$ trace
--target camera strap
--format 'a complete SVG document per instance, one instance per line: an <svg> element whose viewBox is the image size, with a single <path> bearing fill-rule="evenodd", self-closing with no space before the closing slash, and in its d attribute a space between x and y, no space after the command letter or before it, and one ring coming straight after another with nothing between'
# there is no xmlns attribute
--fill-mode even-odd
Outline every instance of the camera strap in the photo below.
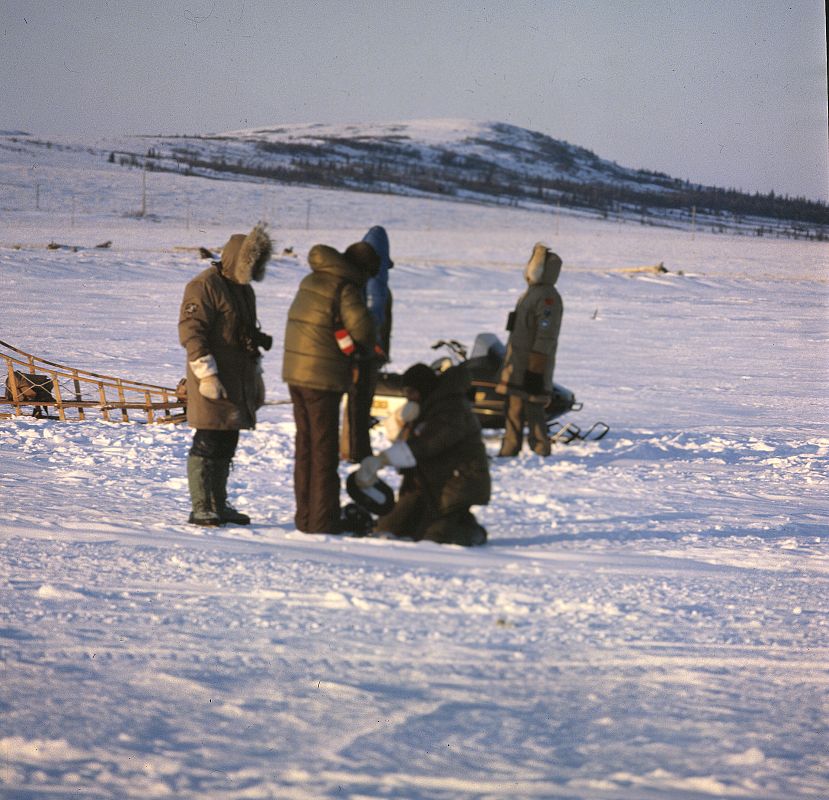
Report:
<svg viewBox="0 0 829 800"><path fill-rule="evenodd" d="M258 322L255 309L255 296L252 288L234 282L227 278L219 268L219 273L222 277L227 297L235 318L233 336L235 343L241 348L258 356L259 352L255 344L258 331Z"/></svg>

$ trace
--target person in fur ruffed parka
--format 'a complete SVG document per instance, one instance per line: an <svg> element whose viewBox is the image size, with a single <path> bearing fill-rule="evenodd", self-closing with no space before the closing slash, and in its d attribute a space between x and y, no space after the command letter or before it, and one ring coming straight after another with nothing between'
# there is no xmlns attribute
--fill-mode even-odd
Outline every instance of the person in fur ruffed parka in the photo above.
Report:
<svg viewBox="0 0 829 800"><path fill-rule="evenodd" d="M359 348L369 352L375 341L375 328L363 297L363 287L368 277L377 271L379 259L375 250L364 241L351 244L343 254L328 245L315 245L307 254L311 272L303 278L289 311L285 333L282 377L289 388L296 426L295 443L294 488L296 505L295 522L298 530L307 533L341 533L340 515L339 448L339 412L342 396L352 382L352 355Z"/></svg>
<svg viewBox="0 0 829 800"><path fill-rule="evenodd" d="M503 366L496 391L507 396L505 403L505 433L499 456L516 456L522 448L524 423L528 428L528 443L535 453L546 456L550 454L550 442L543 409L551 399L557 347L563 312L563 301L555 286L562 267L562 260L543 243L537 243L524 270L524 277L528 285L527 289L519 299L507 327L510 332Z"/></svg>
<svg viewBox="0 0 829 800"><path fill-rule="evenodd" d="M226 485L240 430L255 427L257 409L265 402L260 347L270 350L271 338L260 331L257 318L255 294L250 282L262 280L272 251L272 244L264 223L259 223L247 234L233 234L222 250L221 258L189 282L184 290L178 325L180 342L187 354L187 420L195 432L188 458L188 481L192 504L191 523L208 526L230 523L248 524L250 519L227 504Z"/></svg>

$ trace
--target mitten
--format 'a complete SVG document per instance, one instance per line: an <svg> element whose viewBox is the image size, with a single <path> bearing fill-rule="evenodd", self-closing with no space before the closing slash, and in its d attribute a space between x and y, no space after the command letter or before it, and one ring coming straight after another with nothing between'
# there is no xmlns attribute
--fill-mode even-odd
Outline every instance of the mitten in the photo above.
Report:
<svg viewBox="0 0 829 800"><path fill-rule="evenodd" d="M543 380L543 376L541 373L526 371L524 378L524 390L530 395L539 395L544 393Z"/></svg>
<svg viewBox="0 0 829 800"><path fill-rule="evenodd" d="M547 364L547 359L546 355L534 351L529 353L528 359L527 370L524 377L524 389L531 395L538 395L544 393L544 374Z"/></svg>
<svg viewBox="0 0 829 800"><path fill-rule="evenodd" d="M385 419L384 426L387 438L393 441L397 439L404 427L408 424L416 420L420 412L420 405L415 401L408 401Z"/></svg>
<svg viewBox="0 0 829 800"><path fill-rule="evenodd" d="M372 455L363 459L356 473L355 480L358 486L364 489L373 485L377 479L377 473L384 463L381 457Z"/></svg>
<svg viewBox="0 0 829 800"><path fill-rule="evenodd" d="M200 394L208 399L215 400L223 399L227 397L226 391L218 377L218 370L216 362L212 354L208 354L188 363L193 373L198 380L198 389Z"/></svg>
<svg viewBox="0 0 829 800"><path fill-rule="evenodd" d="M391 447L381 453L379 457L384 465L389 465L399 469L404 469L416 466L416 459L409 446L405 441L396 441Z"/></svg>
<svg viewBox="0 0 829 800"><path fill-rule="evenodd" d="M199 393L203 396L211 400L227 399L227 393L218 376L219 375L210 375L200 380L198 386Z"/></svg>

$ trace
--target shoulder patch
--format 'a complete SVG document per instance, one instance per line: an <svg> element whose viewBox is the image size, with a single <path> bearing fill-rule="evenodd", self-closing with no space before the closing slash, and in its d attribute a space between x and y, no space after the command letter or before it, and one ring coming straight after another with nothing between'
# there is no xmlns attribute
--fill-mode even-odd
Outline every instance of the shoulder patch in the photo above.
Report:
<svg viewBox="0 0 829 800"><path fill-rule="evenodd" d="M192 316L198 309L198 304L191 302L184 306L184 311L188 316Z"/></svg>

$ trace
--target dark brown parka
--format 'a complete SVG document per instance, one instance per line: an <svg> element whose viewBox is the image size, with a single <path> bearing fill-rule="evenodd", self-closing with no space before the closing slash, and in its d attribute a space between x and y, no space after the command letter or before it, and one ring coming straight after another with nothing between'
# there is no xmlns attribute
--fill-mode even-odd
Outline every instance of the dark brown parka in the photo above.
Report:
<svg viewBox="0 0 829 800"><path fill-rule="evenodd" d="M220 261L215 262L187 284L182 300L178 325L180 342L187 354L187 419L192 428L212 430L234 430L254 428L261 378L260 352L257 345L262 335L258 328L255 294L249 282L262 280L271 254L272 245L264 226L261 222L247 234L234 234L223 248ZM227 394L227 399L210 400L199 393L199 380L194 374L190 363L211 355L218 369L218 376Z"/></svg>
<svg viewBox="0 0 829 800"><path fill-rule="evenodd" d="M282 377L286 384L317 390L345 392L352 381L351 361L338 346L335 336L335 318L339 318L356 346L370 353L375 343L374 323L363 298L362 288L370 274L357 258L350 258L328 245L316 245L309 250L308 261L312 271L302 279L296 296L289 310L285 333ZM364 245L376 261L377 255L368 245ZM352 245L351 249L359 250L359 245Z"/></svg>
<svg viewBox="0 0 829 800"><path fill-rule="evenodd" d="M491 483L487 456L481 433L481 425L473 412L469 398L470 383L467 369L462 365L456 365L441 374L434 389L423 401L420 414L404 437L417 463L413 469L404 471L404 484L401 488L401 496L411 489L419 490L425 494L428 503L438 515L447 515L459 510L467 510L471 505L485 505L490 501Z"/></svg>

